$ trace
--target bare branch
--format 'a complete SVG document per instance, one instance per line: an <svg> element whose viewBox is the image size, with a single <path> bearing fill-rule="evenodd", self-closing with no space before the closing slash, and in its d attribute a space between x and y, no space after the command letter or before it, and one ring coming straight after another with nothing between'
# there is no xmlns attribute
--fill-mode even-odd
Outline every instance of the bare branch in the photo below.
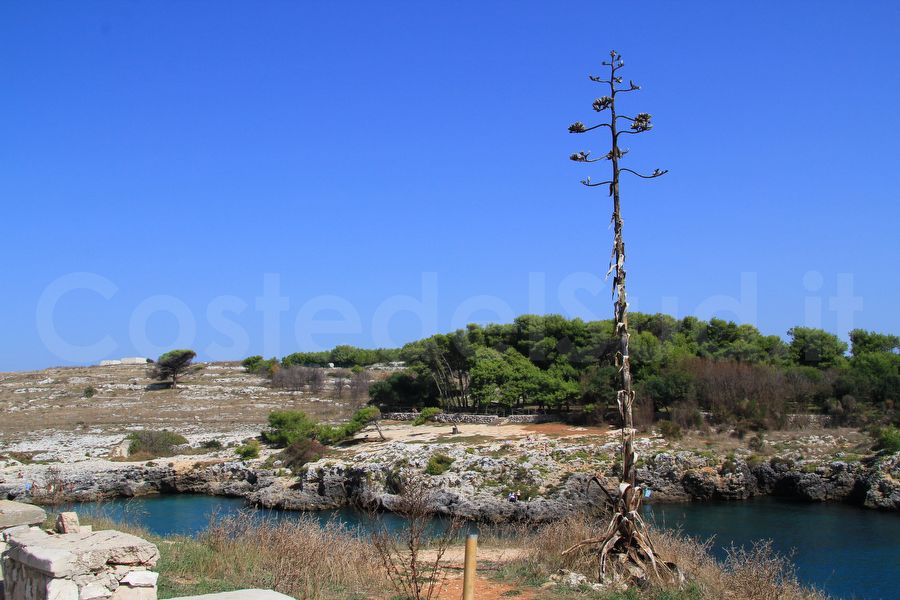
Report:
<svg viewBox="0 0 900 600"><path fill-rule="evenodd" d="M571 161L579 162L583 162L588 163L597 162L605 159L606 158L589 159L590 151L579 151L581 152L574 153L569 157Z"/></svg>
<svg viewBox="0 0 900 600"><path fill-rule="evenodd" d="M655 169L653 173L649 175L644 175L637 172L631 169L627 168L620 168L620 171L628 172L633 174L641 178L648 179L659 177L666 174L668 172L667 168L666 170Z"/></svg>
<svg viewBox="0 0 900 600"><path fill-rule="evenodd" d="M582 122L578 121L569 126L568 131L571 133L582 133L590 131L596 129L600 127L612 127L607 123L603 123L593 126L589 127L585 126Z"/></svg>
<svg viewBox="0 0 900 600"><path fill-rule="evenodd" d="M588 187L595 187L603 185L611 184L614 182L610 181L606 181L598 183L592 183L590 179L590 177L587 178L581 181L582 184Z"/></svg>

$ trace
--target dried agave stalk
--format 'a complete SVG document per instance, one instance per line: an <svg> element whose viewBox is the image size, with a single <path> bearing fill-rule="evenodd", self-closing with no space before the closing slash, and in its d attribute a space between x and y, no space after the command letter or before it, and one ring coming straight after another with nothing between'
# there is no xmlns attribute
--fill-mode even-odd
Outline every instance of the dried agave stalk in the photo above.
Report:
<svg viewBox="0 0 900 600"><path fill-rule="evenodd" d="M622 388L617 393L617 405L623 421L621 454L622 475L617 498L607 493L613 508L613 516L602 536L581 541L566 550L564 554L589 546L598 546L600 582L607 579L610 560L614 559L620 569L613 575L635 580L653 578L671 581L679 577L675 566L659 560L640 514L643 489L635 484L636 454L634 448L633 406L635 395L632 384L629 350L628 309L626 289L625 248L622 233L623 222L621 218L619 184L620 172L627 172L647 180L667 173L658 169L647 175L618 165L625 152L619 148L619 136L641 133L652 129L651 116L646 113L639 113L634 117L616 114L616 96L621 93L635 91L641 89L631 80L627 87L616 88L624 80L616 73L625 65L619 53L610 51L610 61L601 63L610 69L609 79L603 79L599 76L590 76L591 81L609 85L610 93L592 102L595 112L610 111L610 121L589 127L578 121L569 127L570 133L582 133L606 126L611 132L611 150L602 158L591 159L588 150L570 155L572 161L589 163L604 160L611 161L613 179L593 184L589 177L581 182L587 187L607 185L613 201L612 223L614 227L614 242L608 274L613 273L613 284L615 323L619 344L616 360L621 376ZM630 128L620 131L617 126L620 120L630 122ZM595 476L592 480L606 491Z"/></svg>

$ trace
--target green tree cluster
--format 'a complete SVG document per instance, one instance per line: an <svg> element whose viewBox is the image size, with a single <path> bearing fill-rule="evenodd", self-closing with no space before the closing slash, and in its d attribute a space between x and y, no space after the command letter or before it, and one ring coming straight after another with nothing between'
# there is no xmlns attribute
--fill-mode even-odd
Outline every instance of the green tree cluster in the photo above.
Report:
<svg viewBox="0 0 900 600"><path fill-rule="evenodd" d="M756 327L716 318L706 321L691 317L676 319L665 314L630 314L631 365L637 392L637 409L650 416L661 415L685 428L697 425L704 410L720 421L737 423L749 430L783 426L789 413L816 412L831 415L837 422L856 425L895 422L899 416L894 406L900 398L900 337L858 329L850 331L850 347L829 331L806 327L790 328L787 341L773 335L763 335ZM280 365L303 364L404 361L407 368L372 383L369 389L371 404L386 412L439 407L448 411L507 413L529 409L557 411L575 410L589 418L614 417L616 391L619 386L615 357L617 341L612 320L587 321L554 315L522 315L509 324L470 325L465 329L429 337L393 350L362 350L343 345L325 353L297 353L281 360L250 357L244 364L266 370ZM333 437L320 430L321 440L340 439L339 431Z"/></svg>
<svg viewBox="0 0 900 600"><path fill-rule="evenodd" d="M285 367L294 365L303 366L324 366L330 364L342 368L363 367L378 363L385 363L399 360L399 349L370 349L360 348L348 345L339 345L329 351L313 352L301 352L290 354L282 359L281 365Z"/></svg>
<svg viewBox="0 0 900 600"><path fill-rule="evenodd" d="M700 409L723 421L744 422L749 430L781 426L790 412L824 412L849 421L894 420L894 404L900 394L900 358L897 336L859 330L851 332L852 352L848 357L846 344L828 331L805 327L791 328L787 342L775 335L763 335L756 327L715 318L705 321L692 317L677 319L667 315L631 313L631 362L640 401L650 402L649 413L668 413L686 427L697 423ZM370 392L372 403L389 410L440 406L447 410L508 412L529 407L561 411L576 407L589 414L611 412L617 387L616 344L612 321L586 321L554 315L523 315L509 324L474 325L448 334L440 334L405 345L398 353L408 368L372 385Z"/></svg>

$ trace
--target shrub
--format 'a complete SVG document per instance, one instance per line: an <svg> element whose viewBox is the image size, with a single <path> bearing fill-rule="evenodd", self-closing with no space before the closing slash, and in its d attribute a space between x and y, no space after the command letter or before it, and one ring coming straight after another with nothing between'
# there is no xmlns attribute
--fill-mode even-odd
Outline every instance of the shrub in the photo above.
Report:
<svg viewBox="0 0 900 600"><path fill-rule="evenodd" d="M762 455L753 453L747 460L747 464L751 467L756 467L763 464L767 462L766 457Z"/></svg>
<svg viewBox="0 0 900 600"><path fill-rule="evenodd" d="M764 448L765 442L764 434L761 431L751 438L748 442L748 448L756 452L760 451Z"/></svg>
<svg viewBox="0 0 900 600"><path fill-rule="evenodd" d="M326 445L337 444L353 436L370 423L381 417L378 407L368 406L357 411L346 424L338 425L320 424L315 422L304 413L300 411L273 411L268 418L270 429L262 432L262 436L265 441L280 447L286 447L301 439L315 439Z"/></svg>
<svg viewBox="0 0 900 600"><path fill-rule="evenodd" d="M359 423L365 425L381 417L381 412L376 406L368 406L360 409L355 413L351 419L351 423Z"/></svg>
<svg viewBox="0 0 900 600"><path fill-rule="evenodd" d="M264 359L262 356L256 355L244 359L241 364L245 368L247 372L266 376L270 376L278 371L280 364L277 358Z"/></svg>
<svg viewBox="0 0 900 600"><path fill-rule="evenodd" d="M268 417L269 429L261 433L264 441L280 447L288 446L298 439L311 437L317 425L303 411L281 410L270 413Z"/></svg>
<svg viewBox="0 0 900 600"><path fill-rule="evenodd" d="M440 475L446 472L455 460L445 454L439 453L435 453L430 457L425 470L426 473L433 476Z"/></svg>
<svg viewBox="0 0 900 600"><path fill-rule="evenodd" d="M82 396L85 398L91 398L95 395L96 391L96 389L92 386L90 385L85 388L84 388Z"/></svg>
<svg viewBox="0 0 900 600"><path fill-rule="evenodd" d="M672 405L669 410L671 421L679 425L684 429L700 429L703 425L704 421L703 416L695 402L679 402Z"/></svg>
<svg viewBox="0 0 900 600"><path fill-rule="evenodd" d="M443 413L442 409L435 407L427 407L422 409L422 410L416 418L413 423L415 426L422 425L431 420L437 415Z"/></svg>
<svg viewBox="0 0 900 600"><path fill-rule="evenodd" d="M315 428L312 434L312 438L317 440L326 445L333 445L338 444L352 435L347 425L339 426L335 426L324 424L318 424Z"/></svg>
<svg viewBox="0 0 900 600"><path fill-rule="evenodd" d="M279 453L278 457L286 467L296 471L309 462L314 462L320 459L326 453L326 447L317 440L307 439L301 439L296 441Z"/></svg>
<svg viewBox="0 0 900 600"><path fill-rule="evenodd" d="M250 440L250 441L236 448L236 454L243 460L247 460L254 459L259 457L260 449L261 447L259 441L255 440Z"/></svg>
<svg viewBox="0 0 900 600"><path fill-rule="evenodd" d="M771 467L776 470L781 469L793 469L795 463L793 459L785 457L774 457L769 461Z"/></svg>
<svg viewBox="0 0 900 600"><path fill-rule="evenodd" d="M201 443L201 448L209 450L221 450L223 447L222 443L218 440L213 439L211 440L207 440Z"/></svg>
<svg viewBox="0 0 900 600"><path fill-rule="evenodd" d="M657 426L662 436L668 440L677 440L682 438L682 429L678 424L671 421L664 420L659 422Z"/></svg>
<svg viewBox="0 0 900 600"><path fill-rule="evenodd" d="M736 473L738 469L738 466L735 453L733 452L729 452L722 464L720 470L723 474L728 473Z"/></svg>
<svg viewBox="0 0 900 600"><path fill-rule="evenodd" d="M876 447L880 450L884 450L891 453L900 452L900 428L893 426L889 426L879 429L876 440Z"/></svg>
<svg viewBox="0 0 900 600"><path fill-rule="evenodd" d="M128 437L130 441L129 448L129 455L140 454L150 455L154 457L162 457L171 456L175 453L174 448L177 446L187 444L188 440L182 435L166 430L157 431L153 430L144 430L131 433Z"/></svg>

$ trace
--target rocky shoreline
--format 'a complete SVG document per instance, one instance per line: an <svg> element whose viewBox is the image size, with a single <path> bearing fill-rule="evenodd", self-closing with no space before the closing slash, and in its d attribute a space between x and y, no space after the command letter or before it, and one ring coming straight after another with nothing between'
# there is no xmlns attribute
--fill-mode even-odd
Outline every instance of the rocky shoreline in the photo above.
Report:
<svg viewBox="0 0 900 600"><path fill-rule="evenodd" d="M102 460L50 465L6 465L0 472L0 497L42 503L105 500L154 494L186 493L240 497L261 507L295 510L325 510L357 505L390 510L397 500L397 482L405 475L418 474L435 490L433 512L489 522L520 521L545 522L602 500L602 493L593 485L587 494L589 474L598 473L607 491L616 490L615 440L601 446L541 438L498 442L472 447L456 444L381 443L374 449L355 452L351 456L323 458L293 473L274 462L226 460L221 456L178 457L141 463L114 462ZM777 456L764 460L748 453L717 456L695 451L659 449L659 440L640 439L639 481L651 490L650 503L737 500L766 495L812 502L843 502L871 509L900 510L900 454L865 457L857 460L799 461ZM441 454L451 463L445 473L424 476L430 456ZM509 491L521 491L520 502L507 501Z"/></svg>

